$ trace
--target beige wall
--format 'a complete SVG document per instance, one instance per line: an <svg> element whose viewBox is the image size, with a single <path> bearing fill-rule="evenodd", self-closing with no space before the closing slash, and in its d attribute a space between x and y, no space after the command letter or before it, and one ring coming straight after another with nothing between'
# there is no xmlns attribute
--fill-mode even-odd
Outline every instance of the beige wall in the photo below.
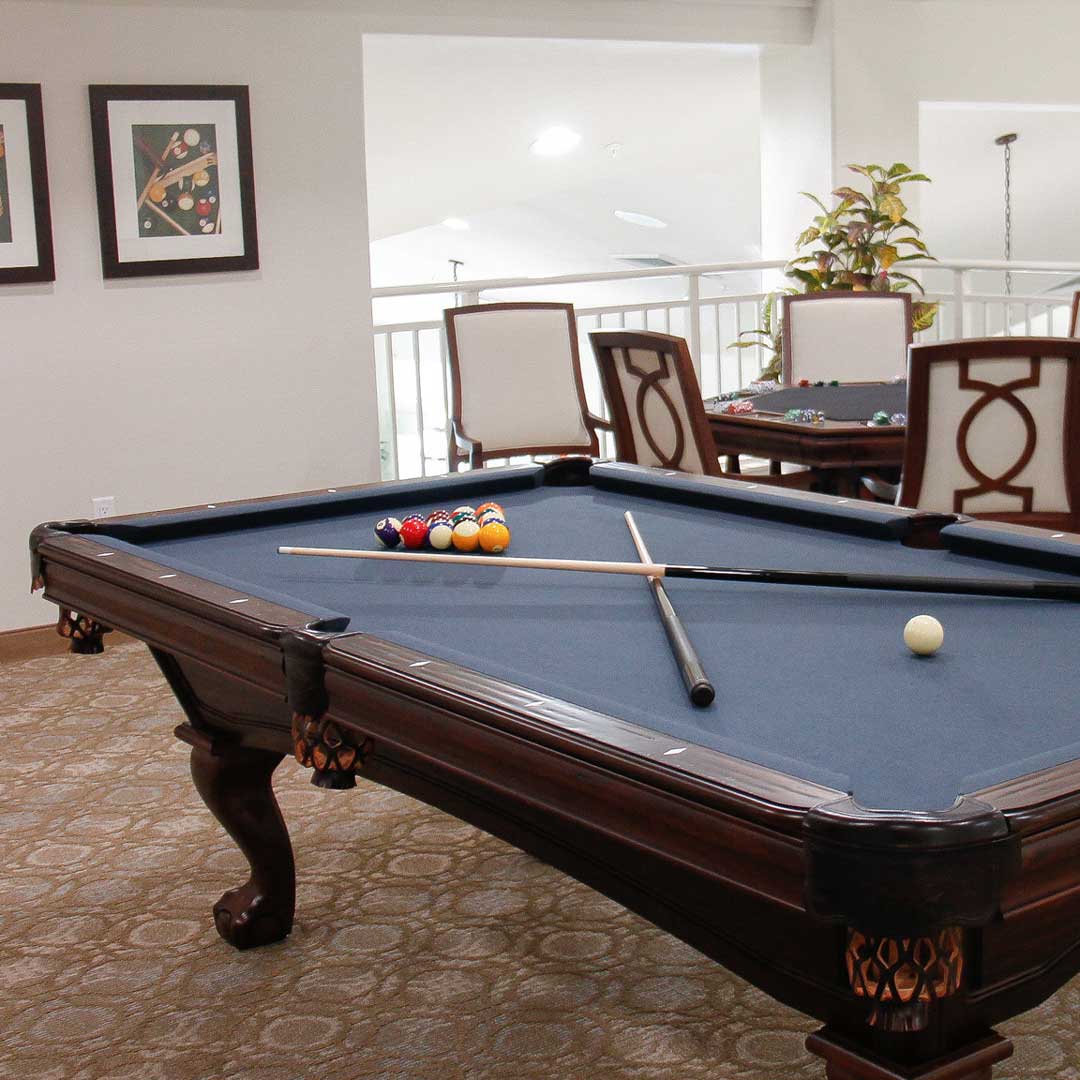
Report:
<svg viewBox="0 0 1080 1080"><path fill-rule="evenodd" d="M27 536L33 525L47 519L90 516L92 496L115 495L119 513L378 478L378 457L368 274L360 25L349 15L215 10L147 3L116 5L36 0L0 3L0 78L42 83L57 267L55 285L0 288L0 629L48 622L56 609L28 595ZM101 277L86 87L91 83L238 83L250 85L262 270L257 272L108 282Z"/></svg>

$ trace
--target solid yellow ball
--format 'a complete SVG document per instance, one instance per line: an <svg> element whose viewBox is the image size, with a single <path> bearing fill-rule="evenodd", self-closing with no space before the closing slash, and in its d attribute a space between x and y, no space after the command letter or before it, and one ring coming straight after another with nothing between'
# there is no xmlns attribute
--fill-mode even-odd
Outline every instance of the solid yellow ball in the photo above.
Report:
<svg viewBox="0 0 1080 1080"><path fill-rule="evenodd" d="M910 619L905 626L903 633L903 639L908 648L917 655L924 656L930 656L937 652L943 643L944 631L941 623L935 617L925 614L921 614Z"/></svg>
<svg viewBox="0 0 1080 1080"><path fill-rule="evenodd" d="M502 522L491 521L482 526L479 533L479 543L483 551L493 554L498 554L506 550L510 543L510 531Z"/></svg>

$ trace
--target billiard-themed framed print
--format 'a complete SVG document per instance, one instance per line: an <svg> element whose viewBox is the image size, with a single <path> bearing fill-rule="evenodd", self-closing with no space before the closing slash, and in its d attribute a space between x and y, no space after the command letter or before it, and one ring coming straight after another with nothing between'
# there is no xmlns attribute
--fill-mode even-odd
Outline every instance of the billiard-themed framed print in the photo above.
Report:
<svg viewBox="0 0 1080 1080"><path fill-rule="evenodd" d="M39 84L0 83L0 285L54 281L55 275L41 89Z"/></svg>
<svg viewBox="0 0 1080 1080"><path fill-rule="evenodd" d="M89 90L103 273L106 279L258 269L259 264L248 87L240 86L126 85L91 85Z"/></svg>

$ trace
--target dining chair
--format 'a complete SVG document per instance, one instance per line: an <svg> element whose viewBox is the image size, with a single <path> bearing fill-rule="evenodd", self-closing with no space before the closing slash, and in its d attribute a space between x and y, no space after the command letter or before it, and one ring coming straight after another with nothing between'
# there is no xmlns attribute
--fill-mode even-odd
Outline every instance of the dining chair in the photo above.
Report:
<svg viewBox="0 0 1080 1080"><path fill-rule="evenodd" d="M591 331L589 335L612 417L617 460L707 475L723 475L686 340L659 332L613 329Z"/></svg>
<svg viewBox="0 0 1080 1080"><path fill-rule="evenodd" d="M1080 523L1080 338L995 337L913 346L910 351L907 438L898 503L905 506L1051 528L1076 529Z"/></svg>
<svg viewBox="0 0 1080 1080"><path fill-rule="evenodd" d="M1080 317L1080 291L1076 291L1073 295L1071 307L1068 337L1075 337L1080 336L1077 332L1078 328L1078 317ZM1048 313L1048 321L1050 317Z"/></svg>
<svg viewBox="0 0 1080 1080"><path fill-rule="evenodd" d="M489 459L523 455L577 453L599 455L598 429L611 427L605 420L590 413L586 400L579 359L577 330L573 304L562 303L518 302L473 305L448 309L444 313L451 380L451 429L449 441L449 469L454 472L462 461L477 468Z"/></svg>
<svg viewBox="0 0 1080 1080"><path fill-rule="evenodd" d="M908 349L912 339L912 303L910 295L904 292L881 293L833 290L782 297L782 382L793 385L805 379L811 382L836 380L843 382L886 381L905 374Z"/></svg>

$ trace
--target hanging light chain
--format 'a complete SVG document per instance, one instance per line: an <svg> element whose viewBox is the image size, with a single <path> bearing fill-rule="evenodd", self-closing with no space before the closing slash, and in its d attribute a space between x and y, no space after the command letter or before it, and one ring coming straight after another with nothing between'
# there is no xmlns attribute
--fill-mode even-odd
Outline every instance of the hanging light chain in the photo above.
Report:
<svg viewBox="0 0 1080 1080"><path fill-rule="evenodd" d="M1009 133L995 138L995 144L1004 147L1004 255L1006 261L1011 261L1011 234L1012 230L1011 207L1011 145L1018 137L1016 133ZM1005 274L1005 288L1008 295L1012 295L1012 273L1007 270Z"/></svg>

